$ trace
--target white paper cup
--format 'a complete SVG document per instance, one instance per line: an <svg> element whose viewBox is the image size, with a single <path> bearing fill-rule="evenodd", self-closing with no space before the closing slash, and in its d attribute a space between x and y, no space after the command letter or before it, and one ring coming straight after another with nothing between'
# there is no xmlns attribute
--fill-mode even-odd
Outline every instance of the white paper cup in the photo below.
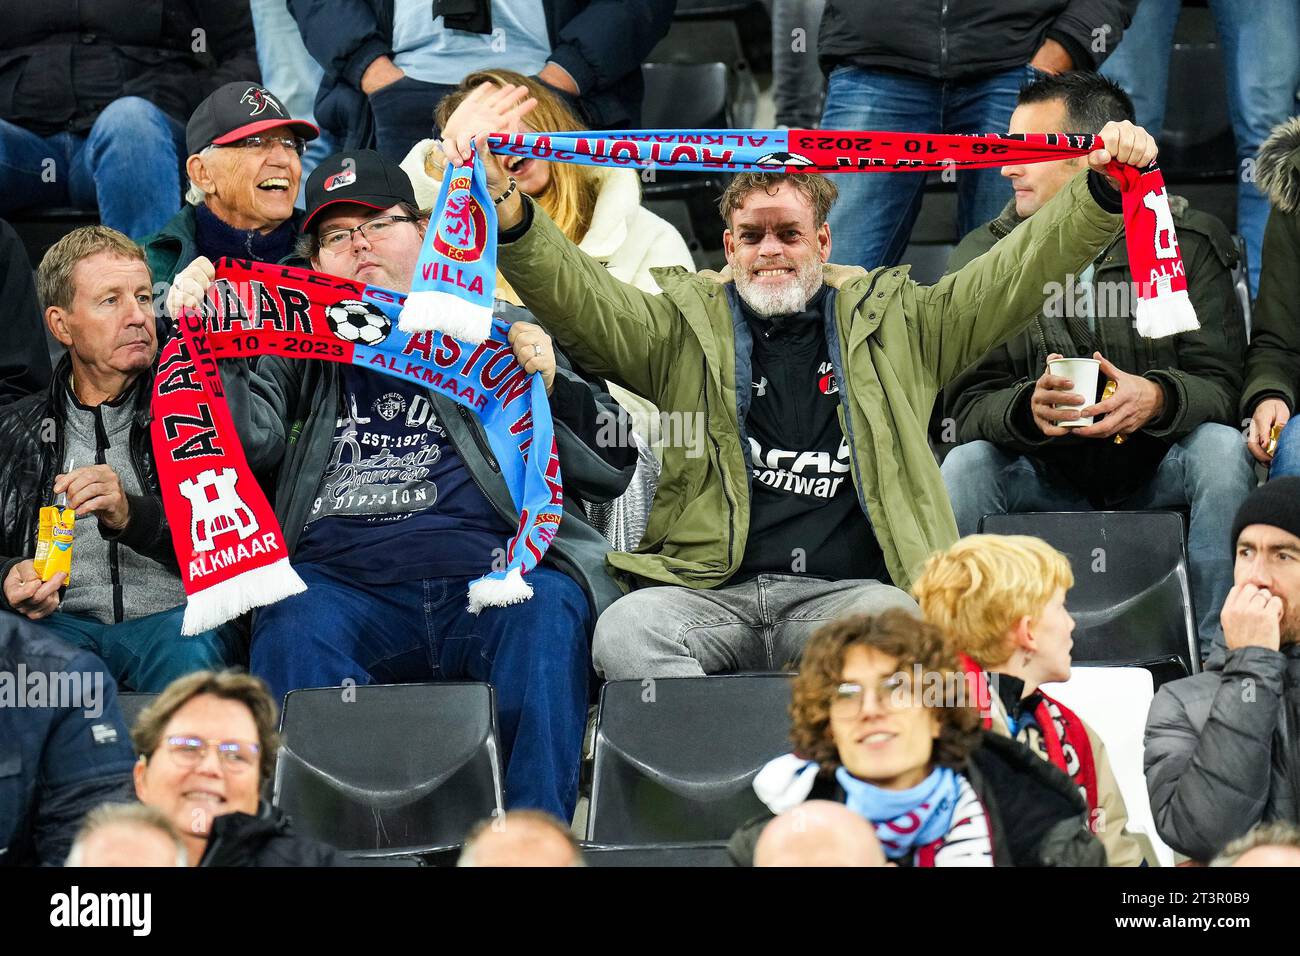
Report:
<svg viewBox="0 0 1300 956"><path fill-rule="evenodd" d="M1084 404L1079 406L1062 404L1055 405L1054 408L1076 410L1094 404L1096 400L1099 375L1099 363L1096 359L1082 358L1068 358L1050 361L1049 370L1052 375L1065 378L1073 382L1073 392L1084 396ZM1063 420L1056 423L1062 427L1079 427L1092 425L1094 421L1093 415L1072 420Z"/></svg>

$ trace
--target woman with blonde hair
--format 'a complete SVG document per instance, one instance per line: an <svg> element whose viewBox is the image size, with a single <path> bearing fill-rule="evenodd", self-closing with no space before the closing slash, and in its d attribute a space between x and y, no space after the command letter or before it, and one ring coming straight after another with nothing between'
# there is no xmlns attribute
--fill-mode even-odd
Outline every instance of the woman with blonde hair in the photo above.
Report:
<svg viewBox="0 0 1300 956"><path fill-rule="evenodd" d="M511 174L520 191L532 197L570 240L603 265L616 278L649 292L660 291L650 270L678 266L694 271L694 264L686 242L670 223L641 206L640 175L632 169L597 167L519 158L510 161ZM644 529L659 469L651 444L658 440L657 409L646 399L609 382L611 395L632 415L641 457L633 482L616 506L588 506L594 522L618 550L630 550L638 545ZM581 121L557 92L535 78L505 70L483 70L468 75L455 91L440 101L435 112L436 126L442 128L471 91L486 83L499 87L521 84L538 103L523 122L526 131L542 133L586 129ZM429 209L436 200L445 164L437 139L426 139L416 144L400 165L413 183L418 206ZM504 277L497 273L496 297L520 306L521 302Z"/></svg>
<svg viewBox="0 0 1300 956"><path fill-rule="evenodd" d="M1075 713L1040 690L1043 683L1070 679L1073 619L1065 608L1065 595L1075 582L1068 559L1039 538L980 534L966 537L928 559L912 590L925 618L943 630L954 652L962 655L968 668L990 676L985 728L1022 742L1041 758L1057 766L1073 780L1089 805L1091 825L1105 845L1110 866L1137 866L1143 862L1143 847L1125 828L1128 813L1101 740Z"/></svg>

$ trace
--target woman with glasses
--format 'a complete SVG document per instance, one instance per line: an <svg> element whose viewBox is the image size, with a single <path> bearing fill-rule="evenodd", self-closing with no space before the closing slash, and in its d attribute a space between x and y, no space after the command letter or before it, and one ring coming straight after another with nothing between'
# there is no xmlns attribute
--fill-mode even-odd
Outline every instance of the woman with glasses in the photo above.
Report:
<svg viewBox="0 0 1300 956"><path fill-rule="evenodd" d="M1105 845L1110 866L1137 866L1143 863L1143 845L1126 830L1127 810L1101 739L1069 708L1042 692L1041 684L1070 679L1074 621L1065 608L1066 593L1074 582L1069 559L1040 539L1027 536L971 535L929 558L912 590L926 619L943 630L955 652L966 657L989 687L990 712L983 723L996 733L1015 738L1071 777L1088 802L1093 828Z"/></svg>
<svg viewBox="0 0 1300 956"><path fill-rule="evenodd" d="M342 864L332 848L293 833L287 819L263 797L273 774L277 750L276 707L262 680L243 673L199 671L174 681L140 716L132 730L132 741L139 755L134 771L135 790L140 801L161 811L181 833L192 866L329 866Z"/></svg>
<svg viewBox="0 0 1300 956"><path fill-rule="evenodd" d="M754 790L771 812L742 826L731 839L730 853L739 865L751 865L758 836L773 816L814 799L840 801L872 823L888 860L901 866L1046 866L1105 865L1104 849L1087 830L1086 805L1067 777L1010 739L981 730L974 682L966 679L938 628L899 609L878 615L849 617L824 626L809 639L794 686L792 704L794 753L770 761L754 780Z"/></svg>

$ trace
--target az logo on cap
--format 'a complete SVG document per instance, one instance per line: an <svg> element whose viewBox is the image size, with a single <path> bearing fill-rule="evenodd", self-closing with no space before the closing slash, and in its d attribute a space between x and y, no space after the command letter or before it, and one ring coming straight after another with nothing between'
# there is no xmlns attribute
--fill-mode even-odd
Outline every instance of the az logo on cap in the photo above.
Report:
<svg viewBox="0 0 1300 956"><path fill-rule="evenodd" d="M354 168L347 168L328 177L323 184L324 191L331 191L352 184L356 181L356 173Z"/></svg>
<svg viewBox="0 0 1300 956"><path fill-rule="evenodd" d="M250 87L241 98L240 102L246 102L253 106L249 117L258 116L266 110L268 106L275 110L278 114L284 115L283 111L274 99L265 89L258 87Z"/></svg>

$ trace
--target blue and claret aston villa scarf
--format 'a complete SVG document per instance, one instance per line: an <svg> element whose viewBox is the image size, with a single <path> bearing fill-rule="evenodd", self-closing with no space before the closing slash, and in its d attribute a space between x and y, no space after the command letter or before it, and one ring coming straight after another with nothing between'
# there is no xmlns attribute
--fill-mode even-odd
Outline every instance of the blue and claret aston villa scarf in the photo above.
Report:
<svg viewBox="0 0 1300 956"><path fill-rule="evenodd" d="M1092 134L997 134L945 135L879 131L737 130L585 132L492 135L487 139L491 153L587 165L691 171L857 173L973 169L1083 157L1103 144ZM480 157L474 156L468 167L453 167L444 179L400 326L405 331L439 330L471 342L482 341L489 333L496 263L496 216ZM1198 328L1161 172L1154 163L1143 170L1113 162L1108 171L1120 182L1129 261L1136 283L1135 326L1141 335L1154 338Z"/></svg>
<svg viewBox="0 0 1300 956"><path fill-rule="evenodd" d="M396 325L405 298L402 294L303 269L222 258L200 322L189 312L181 323L183 334L165 349L155 394L155 449L166 506L188 600L184 632L194 633L303 589L296 575L263 590L248 576L268 563L289 574L281 532L250 472L229 415L214 360L272 355L349 364L420 384L474 411L479 417L520 516L516 534L506 547L507 566L476 579L469 587L469 610L520 602L533 594L524 576L540 562L562 519L563 491L549 403L542 378L522 371L507 340L507 324L495 319L484 341L466 344L440 332L404 333ZM195 384L207 384L202 411L174 405ZM191 367L170 365L196 352L210 372L207 382L197 381Z"/></svg>

